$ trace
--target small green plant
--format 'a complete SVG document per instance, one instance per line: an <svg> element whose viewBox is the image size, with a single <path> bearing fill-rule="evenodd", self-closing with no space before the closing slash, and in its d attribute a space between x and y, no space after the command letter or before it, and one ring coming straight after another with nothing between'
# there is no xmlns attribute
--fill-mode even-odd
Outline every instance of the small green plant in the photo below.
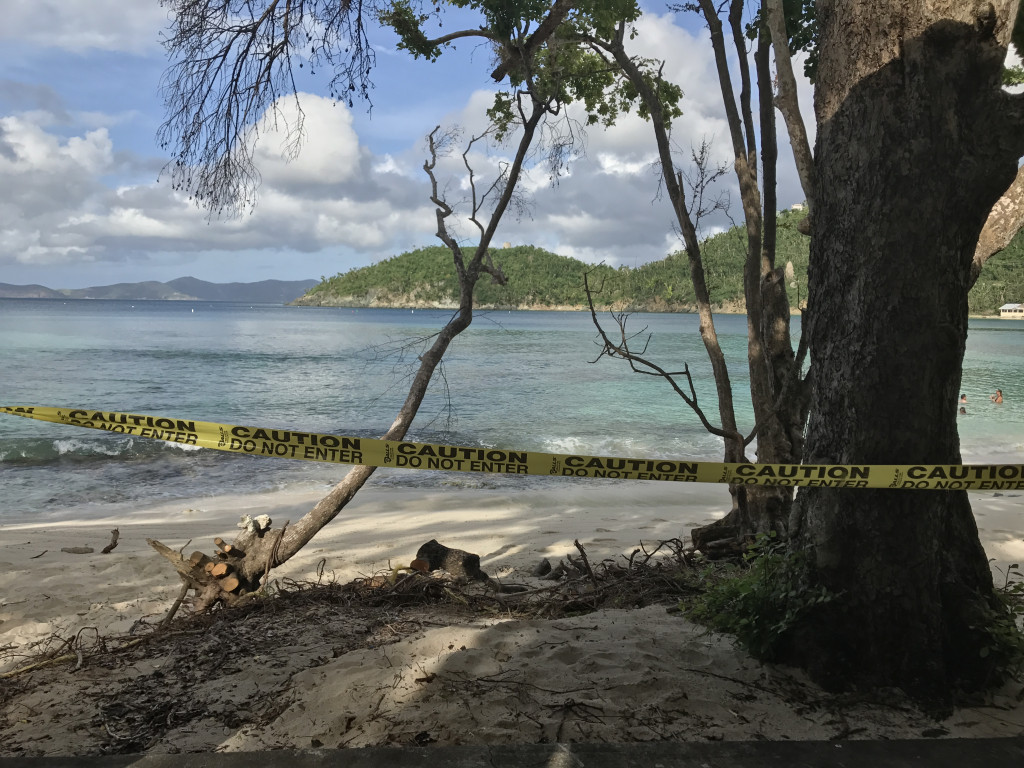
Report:
<svg viewBox="0 0 1024 768"><path fill-rule="evenodd" d="M995 671L1003 678L1021 679L1024 674L1024 575L1019 564L1013 563L1003 573L1003 583L996 586L995 592L1000 605L998 609L993 611L984 630L990 641L980 649L981 657L993 659Z"/></svg>
<svg viewBox="0 0 1024 768"><path fill-rule="evenodd" d="M716 580L702 597L686 609L689 617L718 631L734 635L738 644L760 659L771 660L776 657L786 636L802 616L813 608L832 601L837 596L821 585L812 587L808 582L804 556L792 550L774 533L758 535L743 556L743 565L732 574Z"/></svg>

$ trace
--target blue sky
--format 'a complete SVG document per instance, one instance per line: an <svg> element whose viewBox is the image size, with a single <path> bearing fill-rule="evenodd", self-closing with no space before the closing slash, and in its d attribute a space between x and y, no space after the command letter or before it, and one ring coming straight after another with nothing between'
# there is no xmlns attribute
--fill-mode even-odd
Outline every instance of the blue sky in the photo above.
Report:
<svg viewBox="0 0 1024 768"><path fill-rule="evenodd" d="M317 95L328 79L319 75L301 83L307 140L298 159L289 163L281 157L282 136L265 132L257 153L263 182L255 210L235 220L211 220L157 177L167 160L154 139L164 114L158 86L167 63L159 40L168 16L157 0L5 0L5 25L0 30L0 282L66 288L191 276L215 282L318 278L368 264L418 246L435 244L435 222L424 172L424 136L436 125L462 124L468 133L482 130L493 93L489 50L471 41L433 65L393 49L393 36L375 28L369 35L377 53L372 111L357 101L351 110ZM659 197L651 131L640 118L626 117L610 130L589 129L585 153L554 186L538 168L522 184L531 199L532 217L503 222L497 242L530 243L591 262L634 265L656 259L679 247L667 201ZM707 33L695 19L671 13L654 3L637 25L636 53L666 60L665 73L684 87L684 117L675 123L673 138L681 152L709 137L719 158L728 160L728 142ZM787 145L782 147L781 207L801 200ZM473 159L483 177L511 148L498 147ZM454 163L447 166L451 200L457 200L463 179ZM705 223L706 234L730 223L722 218ZM804 112L809 115L809 90L804 88Z"/></svg>

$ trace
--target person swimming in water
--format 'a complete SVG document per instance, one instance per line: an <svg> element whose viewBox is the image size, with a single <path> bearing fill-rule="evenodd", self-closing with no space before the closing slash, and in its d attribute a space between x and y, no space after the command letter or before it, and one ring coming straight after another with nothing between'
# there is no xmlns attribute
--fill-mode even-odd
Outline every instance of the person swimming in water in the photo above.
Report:
<svg viewBox="0 0 1024 768"><path fill-rule="evenodd" d="M1003 404L1003 395L1001 389L997 389L995 394L990 395L990 400L997 404Z"/></svg>

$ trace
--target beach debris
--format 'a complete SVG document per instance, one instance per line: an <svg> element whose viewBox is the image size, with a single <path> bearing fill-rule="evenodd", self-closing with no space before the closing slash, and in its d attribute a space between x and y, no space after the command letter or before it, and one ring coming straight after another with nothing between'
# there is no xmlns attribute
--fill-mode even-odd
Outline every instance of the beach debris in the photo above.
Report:
<svg viewBox="0 0 1024 768"><path fill-rule="evenodd" d="M226 562L215 560L201 551L195 551L187 558L155 540L147 539L147 543L170 562L175 568L183 582L183 594L192 588L197 594L196 612L200 612L220 601L234 601L244 596L243 581L233 571L232 565ZM180 602L175 604L175 611Z"/></svg>
<svg viewBox="0 0 1024 768"><path fill-rule="evenodd" d="M49 550L45 550L37 555L31 557L28 559L37 559L41 557L46 554Z"/></svg>
<svg viewBox="0 0 1024 768"><path fill-rule="evenodd" d="M181 550L175 552L158 541L147 539L147 543L174 566L183 583L183 594L193 589L197 596L192 609L199 614L217 604L234 605L246 600L258 590L272 568L279 564L279 547L290 521L286 521L283 527L274 531L270 531L271 519L268 515L255 516L242 515L237 527L243 530L236 540L242 544L232 544L219 537L214 538L215 551L211 556L198 549L185 558ZM182 595L163 623L168 623L184 598Z"/></svg>
<svg viewBox="0 0 1024 768"><path fill-rule="evenodd" d="M242 515L237 527L252 534L259 536L269 530L272 523L271 518L267 515L261 515L254 517L247 515Z"/></svg>
<svg viewBox="0 0 1024 768"><path fill-rule="evenodd" d="M77 546L75 547L65 547L61 548L62 552L73 554L92 554L95 550L90 547L83 547Z"/></svg>
<svg viewBox="0 0 1024 768"><path fill-rule="evenodd" d="M549 568L548 572L539 578L546 580L556 581L559 580L566 575L567 571L564 563L559 563L559 565L553 568Z"/></svg>
<svg viewBox="0 0 1024 768"><path fill-rule="evenodd" d="M544 558L534 567L531 573L534 577L544 577L552 571L552 565L548 559Z"/></svg>
<svg viewBox="0 0 1024 768"><path fill-rule="evenodd" d="M111 534L112 538L109 544L101 550L101 554L107 554L111 552L117 546L119 537L119 529L116 528L111 530Z"/></svg>

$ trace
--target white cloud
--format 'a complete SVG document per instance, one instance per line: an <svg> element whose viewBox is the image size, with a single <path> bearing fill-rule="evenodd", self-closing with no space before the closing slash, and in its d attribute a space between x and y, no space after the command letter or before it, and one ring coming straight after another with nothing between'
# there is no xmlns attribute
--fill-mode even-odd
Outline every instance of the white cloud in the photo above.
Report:
<svg viewBox="0 0 1024 768"><path fill-rule="evenodd" d="M434 228L433 212L428 206L426 177L411 184L392 157L385 163L359 144L347 108L305 93L301 98L306 115L304 148L298 157L290 161L279 151L285 138L283 126L263 132L257 155L263 183L255 211L236 220L208 222L186 197L164 184L120 184L111 190L100 179L114 170L114 152L105 128L62 139L49 131L41 112L34 123L24 115L0 118L0 204L7 220L20 225L0 235L0 263L66 264L78 261L119 261L136 255L184 251L243 251L257 249L279 249L310 253L341 246L379 257L392 254L411 240L428 241Z"/></svg>
<svg viewBox="0 0 1024 768"><path fill-rule="evenodd" d="M332 185L354 179L360 171L360 151L358 137L352 127L352 115L345 106L315 95L304 93L298 97L303 115L300 123L297 102L290 98L283 101L277 114L264 119L254 158L267 187L314 186ZM290 150L297 138L301 141L297 154L289 158ZM300 124L303 130L298 134Z"/></svg>
<svg viewBox="0 0 1024 768"><path fill-rule="evenodd" d="M295 125L295 105L285 102L278 125L264 124L256 156L263 183L255 211L236 220L211 222L168 183L152 181L161 159L130 155L114 145L115 126L125 121L124 101L107 113L99 103L89 113L65 110L55 92L44 85L15 84L20 102L38 110L0 118L0 265L63 265L68 271L78 264L187 264L203 253L225 260L264 252L268 263L280 263L280 277L308 277L303 266L338 260L365 264L418 245L435 243L435 218L422 165L426 155L424 137L436 124L464 127L457 151L437 164L438 182L464 215L468 184L461 156L467 138L483 132L494 91L486 88L468 92L460 109L446 113L440 102L434 114L418 101L414 118L394 112L378 115L384 120L356 121L346 106L303 93L304 139L301 153L289 163L282 155L289 125ZM651 125L635 115L625 115L611 129L588 128L585 151L553 185L544 167L532 167L520 185L533 199L532 218L503 220L496 242L531 243L593 263L637 265L679 248L669 203L658 197L659 179ZM714 137L716 157L729 161L729 145L711 49L705 34L692 34L674 23L674 17L651 14L637 24L641 35L629 44L635 53L666 60L665 73L684 87L683 116L673 124L673 142L681 159L705 138ZM128 50L166 21L129 3L105 2L28 3L16 0L5 34L35 35L26 25L32 8L40 8L35 23L52 14L53 36L46 44ZM514 141L502 147L474 147L470 160L482 189L515 150ZM451 225L467 239L477 234L464 220ZM379 132L387 135L388 150L375 153L372 147ZM394 137L401 127L406 148L395 149ZM66 41L76 27L83 31L77 43ZM783 192L779 205L789 205L793 201ZM785 184L793 186L794 176L784 173Z"/></svg>
<svg viewBox="0 0 1024 768"><path fill-rule="evenodd" d="M137 53L156 50L159 44L157 31L167 26L167 10L154 0L5 0L3 7L3 22L0 26L0 39L30 44L35 47L56 48L79 52L91 49Z"/></svg>

